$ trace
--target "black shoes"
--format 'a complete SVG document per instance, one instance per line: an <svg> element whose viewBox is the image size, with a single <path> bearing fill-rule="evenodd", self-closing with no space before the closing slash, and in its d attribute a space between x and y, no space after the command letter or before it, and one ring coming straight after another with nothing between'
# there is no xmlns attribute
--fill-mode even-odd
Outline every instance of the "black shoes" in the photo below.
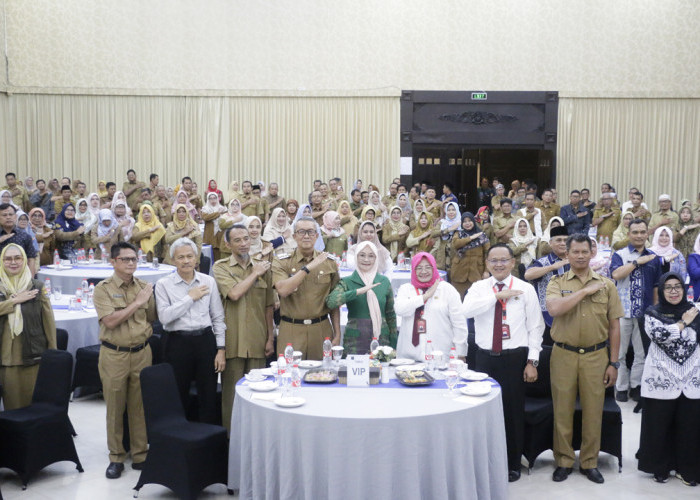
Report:
<svg viewBox="0 0 700 500"><path fill-rule="evenodd" d="M114 479L119 478L124 470L124 463L110 462L105 474L108 479Z"/></svg>
<svg viewBox="0 0 700 500"><path fill-rule="evenodd" d="M661 483L665 483L668 482L669 478L669 474L667 473L663 473L665 474L654 474L653 478L655 482Z"/></svg>
<svg viewBox="0 0 700 500"><path fill-rule="evenodd" d="M628 391L626 390L624 391L616 391L615 399L619 402L627 402L628 400Z"/></svg>
<svg viewBox="0 0 700 500"><path fill-rule="evenodd" d="M580 468L580 472L584 475L591 481L595 483L600 484L604 483L604 479L602 475L597 468L592 468L588 469Z"/></svg>
<svg viewBox="0 0 700 500"><path fill-rule="evenodd" d="M521 475L521 471L519 470L510 470L508 474L508 481L510 482L514 482L520 479Z"/></svg>
<svg viewBox="0 0 700 500"><path fill-rule="evenodd" d="M639 402L641 399L641 387L634 387L636 388L631 388L629 391L629 397L635 401L635 402Z"/></svg>
<svg viewBox="0 0 700 500"><path fill-rule="evenodd" d="M571 473L573 469L569 467L570 468L561 467L557 466L553 474L553 481L557 482L561 482L567 479L568 477Z"/></svg>
<svg viewBox="0 0 700 500"><path fill-rule="evenodd" d="M135 470L142 471L145 465L145 461L142 462L137 462L139 463L133 462L132 465L132 469Z"/></svg>
<svg viewBox="0 0 700 500"><path fill-rule="evenodd" d="M697 482L693 480L686 480L678 473L676 473L676 476L684 485L693 487L697 486Z"/></svg>

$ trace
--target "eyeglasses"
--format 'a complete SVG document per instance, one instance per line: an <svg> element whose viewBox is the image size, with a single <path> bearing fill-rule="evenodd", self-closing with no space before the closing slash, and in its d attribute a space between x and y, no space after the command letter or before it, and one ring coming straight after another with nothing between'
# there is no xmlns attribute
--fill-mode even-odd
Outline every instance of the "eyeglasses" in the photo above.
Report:
<svg viewBox="0 0 700 500"><path fill-rule="evenodd" d="M20 255L16 255L18 256L13 256L5 257L4 256L3 261L8 263L13 262L20 262L24 260L24 258Z"/></svg>
<svg viewBox="0 0 700 500"><path fill-rule="evenodd" d="M676 292L683 291L684 287L681 283L676 285L667 285L663 287L664 292L665 291L672 291Z"/></svg>
<svg viewBox="0 0 700 500"><path fill-rule="evenodd" d="M433 270L432 266L418 266L415 268L416 272L422 273L425 272L429 272Z"/></svg>
<svg viewBox="0 0 700 500"><path fill-rule="evenodd" d="M301 229L295 231L295 234L301 237L305 236L309 236L310 237L317 233L316 232L315 230L305 230Z"/></svg>
<svg viewBox="0 0 700 500"><path fill-rule="evenodd" d="M128 264L130 263L132 264L137 262L138 261L137 257L117 257L116 259Z"/></svg>
<svg viewBox="0 0 700 500"><path fill-rule="evenodd" d="M510 259L487 259L487 263L488 262L494 265L498 265L499 264L504 265L509 263L512 259L513 258L508 258Z"/></svg>

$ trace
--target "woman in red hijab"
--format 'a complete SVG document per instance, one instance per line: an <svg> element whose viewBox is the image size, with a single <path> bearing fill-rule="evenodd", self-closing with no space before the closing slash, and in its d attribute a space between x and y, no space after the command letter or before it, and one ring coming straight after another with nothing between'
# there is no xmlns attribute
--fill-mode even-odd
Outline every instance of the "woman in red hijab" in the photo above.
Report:
<svg viewBox="0 0 700 500"><path fill-rule="evenodd" d="M212 192L217 194L219 198L219 203L224 206L224 200L222 191L218 190L217 184L215 180L211 179L208 184L207 193L212 193Z"/></svg>

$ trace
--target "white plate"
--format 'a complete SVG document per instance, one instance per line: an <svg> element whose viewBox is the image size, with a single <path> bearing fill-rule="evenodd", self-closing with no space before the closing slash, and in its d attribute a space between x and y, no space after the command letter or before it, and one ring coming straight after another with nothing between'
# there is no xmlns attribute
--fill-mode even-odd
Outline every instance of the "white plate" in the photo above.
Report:
<svg viewBox="0 0 700 500"><path fill-rule="evenodd" d="M305 399L300 397L289 397L277 399L273 402L278 406L288 408L292 408L301 406L301 405L305 404Z"/></svg>
<svg viewBox="0 0 700 500"><path fill-rule="evenodd" d="M486 373L469 370L466 370L460 374L461 378L465 380L474 381L480 381L484 380L488 378L488 374Z"/></svg>
<svg viewBox="0 0 700 500"><path fill-rule="evenodd" d="M460 388L460 393L471 396L483 396L488 395L491 391L491 382L474 382L464 386Z"/></svg>
<svg viewBox="0 0 700 500"><path fill-rule="evenodd" d="M274 374L274 370L273 372L272 368L266 368L264 369L260 369L260 373L266 376L273 376Z"/></svg>
<svg viewBox="0 0 700 500"><path fill-rule="evenodd" d="M390 361L390 365L394 366L398 366L411 365L415 363L415 361L411 359L405 358L396 358Z"/></svg>
<svg viewBox="0 0 700 500"><path fill-rule="evenodd" d="M423 363L418 363L416 364L399 366L395 368L395 371L403 371L407 370L411 371L416 370L425 370L425 364Z"/></svg>
<svg viewBox="0 0 700 500"><path fill-rule="evenodd" d="M260 370L253 370L250 372L245 374L245 378L250 382L260 382L265 380L266 376L260 372L262 371Z"/></svg>
<svg viewBox="0 0 700 500"><path fill-rule="evenodd" d="M252 382L247 385L252 391L267 392L274 390L278 388L278 384L270 380L265 381L257 382Z"/></svg>
<svg viewBox="0 0 700 500"><path fill-rule="evenodd" d="M309 368L307 369L320 367L322 366L322 362L317 360L304 360L299 363L299 367L302 368Z"/></svg>

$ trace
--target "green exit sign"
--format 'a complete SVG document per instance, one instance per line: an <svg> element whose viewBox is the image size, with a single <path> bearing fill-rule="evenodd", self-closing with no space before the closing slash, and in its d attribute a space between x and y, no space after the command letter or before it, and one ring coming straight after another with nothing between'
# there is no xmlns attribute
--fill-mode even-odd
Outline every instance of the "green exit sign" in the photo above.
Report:
<svg viewBox="0 0 700 500"><path fill-rule="evenodd" d="M471 99L474 100L487 100L487 93L485 92L473 92L471 95Z"/></svg>

